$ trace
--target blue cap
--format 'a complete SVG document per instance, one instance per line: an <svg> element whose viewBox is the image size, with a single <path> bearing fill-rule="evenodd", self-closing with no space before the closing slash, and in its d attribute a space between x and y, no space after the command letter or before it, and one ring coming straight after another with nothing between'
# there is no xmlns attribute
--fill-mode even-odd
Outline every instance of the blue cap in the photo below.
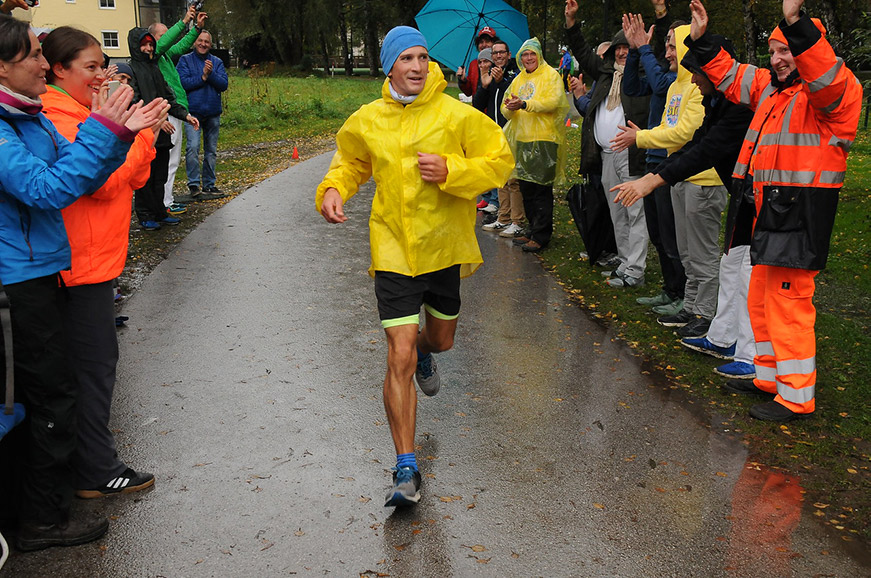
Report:
<svg viewBox="0 0 871 578"><path fill-rule="evenodd" d="M417 29L406 26L397 26L388 32L383 41L380 56L382 68L385 75L390 73L396 60L401 53L410 48L416 46L421 46L428 49L425 37Z"/></svg>

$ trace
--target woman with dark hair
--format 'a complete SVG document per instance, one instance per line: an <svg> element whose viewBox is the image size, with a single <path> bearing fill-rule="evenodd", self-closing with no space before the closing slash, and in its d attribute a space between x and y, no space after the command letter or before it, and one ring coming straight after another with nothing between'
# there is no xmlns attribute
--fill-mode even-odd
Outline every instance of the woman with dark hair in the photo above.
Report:
<svg viewBox="0 0 871 578"><path fill-rule="evenodd" d="M154 475L135 471L118 458L113 434L108 426L118 358L118 346L115 323L113 280L121 274L127 257L133 191L148 180L151 162L154 157L155 130L143 130L137 136L123 163L94 194L84 196L62 211L72 255L72 268L61 273L68 295L66 319L73 367L79 389L77 412L78 443L73 464L77 496L87 498L137 491L153 485ZM87 119L94 95L100 100L105 98L108 86L103 69L103 57L99 42L88 33L71 27L59 27L43 40L42 49L50 68L46 75L49 85L42 98L44 113L64 137L74 141L80 124Z"/></svg>
<svg viewBox="0 0 871 578"><path fill-rule="evenodd" d="M40 95L46 92L45 75L49 67L38 41L27 23L0 15L0 279L9 297L15 350L16 391L27 409L27 448L17 544L21 551L36 550L56 545L75 545L97 539L107 531L107 520L86 520L69 517L74 488L71 463L76 443L76 411L77 389L69 362L64 317L65 299L58 273L70 267L70 251L60 210L84 194L97 190L123 162L137 132L158 122L166 103L130 106L133 91L122 86L100 106L95 96L91 113L81 126L74 142L67 141L41 112Z"/></svg>

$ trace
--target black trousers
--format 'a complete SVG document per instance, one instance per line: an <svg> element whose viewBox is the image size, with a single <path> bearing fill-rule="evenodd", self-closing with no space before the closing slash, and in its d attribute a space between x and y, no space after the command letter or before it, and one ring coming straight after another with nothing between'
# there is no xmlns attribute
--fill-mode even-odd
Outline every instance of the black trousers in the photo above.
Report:
<svg viewBox="0 0 871 578"><path fill-rule="evenodd" d="M134 200L134 209L139 221L160 221L167 217L164 201L165 185L167 179L170 154L171 148L157 147L155 157L151 163L151 171L149 179L143 187L135 191Z"/></svg>
<svg viewBox="0 0 871 578"><path fill-rule="evenodd" d="M102 283L68 287L67 325L70 342L69 352L72 358L79 395L77 406L77 430L78 442L73 462L76 489L91 489L102 485L125 470L127 466L118 458L114 435L109 427L109 423L119 352L115 319L113 281L107 281Z"/></svg>
<svg viewBox="0 0 871 578"><path fill-rule="evenodd" d="M72 460L76 447L76 412L77 388L68 351L67 333L64 324L66 297L56 274L4 286L9 298L14 343L16 396L26 407L27 416L20 429L25 429L28 438L24 458L22 499L19 503L21 520L42 523L61 523L67 519L74 490Z"/></svg>
<svg viewBox="0 0 871 578"><path fill-rule="evenodd" d="M665 185L656 189L643 199L647 228L650 240L656 249L663 276L663 289L672 299L683 298L685 289L686 277L677 246L674 216L669 186ZM647 168L650 173L659 163L648 163Z"/></svg>
<svg viewBox="0 0 871 578"><path fill-rule="evenodd" d="M552 185L543 185L518 179L519 186L523 199L524 208L529 225L529 230L527 237L543 246L549 245L553 232L553 207L554 201Z"/></svg>

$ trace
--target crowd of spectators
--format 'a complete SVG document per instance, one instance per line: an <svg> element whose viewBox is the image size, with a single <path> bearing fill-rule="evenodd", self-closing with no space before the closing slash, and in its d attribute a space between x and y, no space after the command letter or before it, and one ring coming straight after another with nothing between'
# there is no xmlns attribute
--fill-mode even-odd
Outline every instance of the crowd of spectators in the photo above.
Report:
<svg viewBox="0 0 871 578"><path fill-rule="evenodd" d="M223 64L209 54L212 36L203 28L207 15L190 6L182 19L170 29L159 23L129 31L130 62L110 64L96 38L74 27L61 26L39 40L27 24L6 14L15 8L28 9L25 2L6 0L0 9L0 159L0 281L8 298L14 347L15 399L26 407L26 417L4 442L4 451L15 456L0 477L2 492L19 507L3 513L2 526L17 522L16 546L23 551L86 543L105 534L109 521L76 514L73 497L88 499L143 490L155 484L153 474L131 468L119 455L109 423L118 357L114 285L127 260L132 207L143 231L177 224L186 207L176 202L171 191L180 157L182 123L189 124L187 160L188 188L195 201L223 197L215 182L215 154L220 114L220 93L228 87ZM205 127L205 166L200 190L197 131Z"/></svg>

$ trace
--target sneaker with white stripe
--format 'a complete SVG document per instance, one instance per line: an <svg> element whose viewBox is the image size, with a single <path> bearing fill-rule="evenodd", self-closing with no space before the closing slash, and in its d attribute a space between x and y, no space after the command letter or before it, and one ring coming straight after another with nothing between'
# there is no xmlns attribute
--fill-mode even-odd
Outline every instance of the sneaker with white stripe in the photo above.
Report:
<svg viewBox="0 0 871 578"><path fill-rule="evenodd" d="M137 472L129 467L121 474L111 479L101 486L93 489L77 490L76 495L80 498L89 499L124 493L130 493L142 490L153 485L155 481L153 474L145 472Z"/></svg>

